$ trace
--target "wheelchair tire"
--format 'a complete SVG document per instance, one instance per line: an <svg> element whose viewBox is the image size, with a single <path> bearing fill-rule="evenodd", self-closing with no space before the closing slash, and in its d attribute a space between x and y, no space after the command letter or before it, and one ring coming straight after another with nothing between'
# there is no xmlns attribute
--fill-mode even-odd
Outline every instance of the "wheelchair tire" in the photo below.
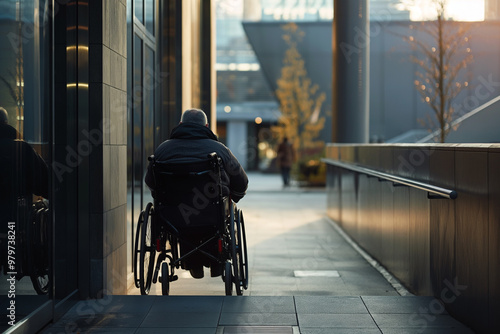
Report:
<svg viewBox="0 0 500 334"><path fill-rule="evenodd" d="M248 257L246 239L246 234L245 230L243 214L241 210L238 210L237 220L238 224L238 239L240 242L238 250L239 254L240 277L240 281L242 286L245 290L248 289Z"/></svg>
<svg viewBox="0 0 500 334"><path fill-rule="evenodd" d="M31 268L29 268L29 275L34 289L38 295L44 295L48 294L50 282L48 273L49 269L48 257L49 257L47 232L48 226L48 215L49 211L46 205L41 200L33 204L34 209L32 230L30 234L31 242L30 246L31 246L32 257Z"/></svg>
<svg viewBox="0 0 500 334"><path fill-rule="evenodd" d="M44 295L48 293L49 287L49 278L48 274L43 274L45 275L39 274L34 274L30 276L30 277L33 287L39 296L40 295Z"/></svg>
<svg viewBox="0 0 500 334"><path fill-rule="evenodd" d="M240 264L241 260L240 256L241 254L239 248L240 248L239 231L238 211L237 207L234 205L231 211L230 216L230 227L231 249L231 257L232 261L233 275L232 279L235 285L236 295L242 295L241 282L241 274L240 270L241 266Z"/></svg>
<svg viewBox="0 0 500 334"><path fill-rule="evenodd" d="M231 263L228 261L225 262L224 274L223 276L225 284L225 292L226 296L231 296L232 294L232 287L233 281L232 283Z"/></svg>
<svg viewBox="0 0 500 334"><path fill-rule="evenodd" d="M139 253L139 287L142 295L146 295L149 293L152 282L153 271L156 252L156 247L153 241L152 230L152 217L153 207L152 203L148 203L144 212L143 219L141 226L140 255Z"/></svg>
<svg viewBox="0 0 500 334"><path fill-rule="evenodd" d="M162 295L169 295L170 280L169 269L169 265L167 262L163 262L161 266L161 279L162 291Z"/></svg>
<svg viewBox="0 0 500 334"><path fill-rule="evenodd" d="M135 238L134 243L134 250L133 259L134 271L133 269L134 275L134 281L136 288L140 289L139 282L139 266L140 246L141 234L142 226L144 219L143 220L144 210L139 216L138 222L137 222Z"/></svg>

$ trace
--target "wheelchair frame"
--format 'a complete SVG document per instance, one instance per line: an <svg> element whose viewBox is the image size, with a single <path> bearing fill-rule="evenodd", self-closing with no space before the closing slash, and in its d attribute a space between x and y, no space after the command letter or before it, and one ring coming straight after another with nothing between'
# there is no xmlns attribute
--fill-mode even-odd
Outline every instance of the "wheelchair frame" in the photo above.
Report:
<svg viewBox="0 0 500 334"><path fill-rule="evenodd" d="M0 267L3 267L3 273L14 272L16 280L20 280L25 277L29 276L35 291L38 295L46 295L49 291L49 241L48 228L49 221L48 215L49 209L43 201L39 200L33 203L22 195L16 199L15 209L16 213L16 224L6 226L6 234L2 241L5 245L4 249L5 253L2 257ZM16 261L11 259L11 254L15 254ZM11 248L11 241L16 247Z"/></svg>
<svg viewBox="0 0 500 334"><path fill-rule="evenodd" d="M243 289L248 289L248 261L243 214L231 199L222 195L221 178L221 160L216 153L212 153L207 156L211 169L189 173L194 177L203 173L214 173L217 179L216 186L219 188L215 202L220 212L218 226L215 226L215 233L206 237L202 243L196 245L182 238L177 228L167 220L163 219L156 208L161 209L161 203L154 196L154 203L148 203L145 209L140 213L136 230L134 248L134 280L142 295L146 295L150 293L151 284L160 281L162 285L162 295L168 295L170 291L170 283L179 279L174 270L181 268L183 262L195 254L202 254L209 259L223 267L222 279L225 284L225 295L232 295L234 284L237 295L243 295ZM213 243L217 245L217 254L210 253L202 248ZM190 251L180 256L180 243L193 247ZM147 159L153 164L153 171L163 163L155 160L153 155ZM155 180L157 175L153 172ZM176 176L173 172L170 176Z"/></svg>

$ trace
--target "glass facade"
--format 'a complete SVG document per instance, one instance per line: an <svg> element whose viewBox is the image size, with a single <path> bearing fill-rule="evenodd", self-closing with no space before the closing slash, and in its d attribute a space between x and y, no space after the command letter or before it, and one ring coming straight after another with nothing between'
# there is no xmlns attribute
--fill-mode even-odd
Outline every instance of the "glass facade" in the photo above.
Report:
<svg viewBox="0 0 500 334"><path fill-rule="evenodd" d="M49 166L51 158L51 133L50 129L51 105L51 73L52 65L50 47L52 25L49 1L1 1L0 6L0 43L3 47L0 56L0 108L0 159L0 256L2 268L0 274L0 304L1 308L0 329L4 330L19 322L27 315L48 302L53 293L52 287L50 254L51 208L49 181Z"/></svg>
<svg viewBox="0 0 500 334"><path fill-rule="evenodd" d="M132 248L135 228L135 222L141 210L151 199L149 189L145 186L144 181L147 165L147 157L153 153L155 141L155 114L157 97L160 90L156 78L157 60L156 56L159 45L156 32L159 29L155 26L157 13L156 9L158 4L152 0L136 0L128 2L128 18L135 17L128 20L128 38L129 42L128 65L128 94L131 101L128 112L128 138L127 142L128 158L127 179L128 189L127 204L128 208L127 229L127 241L130 246L127 261L128 273L132 272L133 246Z"/></svg>

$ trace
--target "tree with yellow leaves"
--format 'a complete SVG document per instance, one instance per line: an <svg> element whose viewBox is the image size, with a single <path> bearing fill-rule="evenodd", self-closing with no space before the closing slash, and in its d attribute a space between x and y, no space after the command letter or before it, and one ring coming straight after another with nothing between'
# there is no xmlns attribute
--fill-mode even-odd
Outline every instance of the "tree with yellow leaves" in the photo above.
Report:
<svg viewBox="0 0 500 334"><path fill-rule="evenodd" d="M297 47L304 37L305 33L298 28L297 24L293 23L289 23L282 26L284 33L283 38L288 46L283 59L283 66L281 70L281 76L277 81L277 86L276 95L280 104L281 115L278 120L278 125L272 128L279 138L288 137L299 157L299 161L303 160L316 153L321 152L324 147L324 142L318 139L320 132L324 127L325 121L325 117L320 115L321 108L326 98L326 94L319 91L319 85L313 84L307 73L304 61Z"/></svg>

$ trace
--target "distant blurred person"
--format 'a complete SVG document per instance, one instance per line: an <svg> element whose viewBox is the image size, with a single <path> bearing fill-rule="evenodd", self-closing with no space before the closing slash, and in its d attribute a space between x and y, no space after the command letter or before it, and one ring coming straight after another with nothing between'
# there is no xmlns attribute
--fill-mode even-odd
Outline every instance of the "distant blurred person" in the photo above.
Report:
<svg viewBox="0 0 500 334"><path fill-rule="evenodd" d="M289 142L287 137L284 137L282 142L279 145L277 151L277 157L278 165L280 169L284 187L288 187L290 184L290 171L293 164L295 160L295 153L292 144Z"/></svg>

